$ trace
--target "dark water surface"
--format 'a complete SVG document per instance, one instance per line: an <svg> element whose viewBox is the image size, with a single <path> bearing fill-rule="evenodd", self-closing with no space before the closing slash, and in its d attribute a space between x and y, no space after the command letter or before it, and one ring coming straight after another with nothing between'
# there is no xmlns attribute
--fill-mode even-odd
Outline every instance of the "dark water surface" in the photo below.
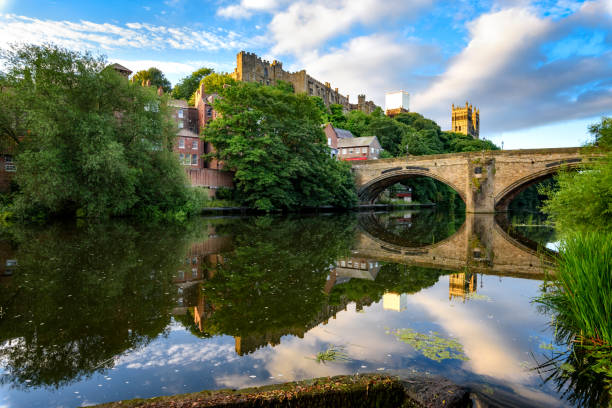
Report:
<svg viewBox="0 0 612 408"><path fill-rule="evenodd" d="M298 217L199 218L178 226L144 226L121 222L27 228L14 226L3 229L0 247L0 407L76 407L117 400L199 391L203 389L236 388L339 374L379 372L403 375L443 375L458 383L470 385L488 397L528 406L564 406L553 384L545 383L532 368L551 352L553 334L549 317L541 313L531 300L540 294L546 255L535 247L555 242L554 231L526 219L471 216L450 213L405 211L396 213L371 213ZM340 359L321 362L321 353L331 348L339 352Z"/></svg>

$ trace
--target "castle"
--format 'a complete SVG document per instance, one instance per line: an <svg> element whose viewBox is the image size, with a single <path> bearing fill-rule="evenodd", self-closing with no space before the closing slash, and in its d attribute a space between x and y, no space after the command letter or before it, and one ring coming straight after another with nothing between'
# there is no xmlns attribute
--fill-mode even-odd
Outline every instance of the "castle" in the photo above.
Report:
<svg viewBox="0 0 612 408"><path fill-rule="evenodd" d="M473 107L466 102L465 107L461 107L452 105L452 126L451 131L471 136L476 139L479 139L479 109L473 109Z"/></svg>
<svg viewBox="0 0 612 408"><path fill-rule="evenodd" d="M349 96L340 94L337 88L332 89L329 82L322 83L309 75L303 70L296 72L289 72L284 70L282 66L282 62L275 60L271 62L263 60L253 53L242 51L237 54L237 65L233 73L230 74L235 80L249 82L254 82L266 85L275 85L278 80L292 83L295 93L305 93L311 96L317 96L321 98L327 107L331 104L339 104L343 106L345 111L358 110L368 114L373 112L377 107L373 101L366 101L365 95L358 95L358 104L351 104L349 101Z"/></svg>

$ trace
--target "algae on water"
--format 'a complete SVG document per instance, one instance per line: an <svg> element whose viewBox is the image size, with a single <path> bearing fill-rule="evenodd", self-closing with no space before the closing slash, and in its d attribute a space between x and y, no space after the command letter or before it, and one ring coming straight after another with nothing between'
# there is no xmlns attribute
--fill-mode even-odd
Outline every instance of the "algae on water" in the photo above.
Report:
<svg viewBox="0 0 612 408"><path fill-rule="evenodd" d="M423 355L428 358L438 362L449 359L456 359L466 361L470 359L464 353L462 344L455 340L442 337L436 332L430 332L429 334L416 332L415 330L409 328L395 329L392 333L401 341L408 344Z"/></svg>

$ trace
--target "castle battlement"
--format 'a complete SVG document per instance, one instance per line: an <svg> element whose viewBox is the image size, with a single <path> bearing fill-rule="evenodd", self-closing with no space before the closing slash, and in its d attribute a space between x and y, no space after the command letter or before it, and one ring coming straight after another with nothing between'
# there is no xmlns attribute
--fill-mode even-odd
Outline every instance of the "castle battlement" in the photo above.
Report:
<svg viewBox="0 0 612 408"><path fill-rule="evenodd" d="M282 81L292 83L295 93L305 93L311 96L317 96L321 98L328 107L331 104L339 104L343 106L345 110L361 110L367 113L371 113L377 106L371 101L366 102L365 95L358 95L358 104L351 104L349 101L349 96L340 94L337 87L332 90L330 81L323 83L307 74L306 70L302 70L294 72L289 72L284 70L281 62L277 60L270 62L262 59L254 53L242 51L237 54L237 65L234 71L231 75L235 80L249 82L254 82L266 85L274 85L278 81Z"/></svg>

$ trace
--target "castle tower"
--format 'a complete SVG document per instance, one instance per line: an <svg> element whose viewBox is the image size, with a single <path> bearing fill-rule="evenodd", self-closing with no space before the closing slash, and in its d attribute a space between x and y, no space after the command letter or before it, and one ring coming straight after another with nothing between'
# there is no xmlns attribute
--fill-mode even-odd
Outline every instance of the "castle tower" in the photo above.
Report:
<svg viewBox="0 0 612 408"><path fill-rule="evenodd" d="M476 139L479 139L479 127L480 123L479 118L479 109L475 109L467 101L464 107L452 105L452 126L451 131L454 132L469 135Z"/></svg>

